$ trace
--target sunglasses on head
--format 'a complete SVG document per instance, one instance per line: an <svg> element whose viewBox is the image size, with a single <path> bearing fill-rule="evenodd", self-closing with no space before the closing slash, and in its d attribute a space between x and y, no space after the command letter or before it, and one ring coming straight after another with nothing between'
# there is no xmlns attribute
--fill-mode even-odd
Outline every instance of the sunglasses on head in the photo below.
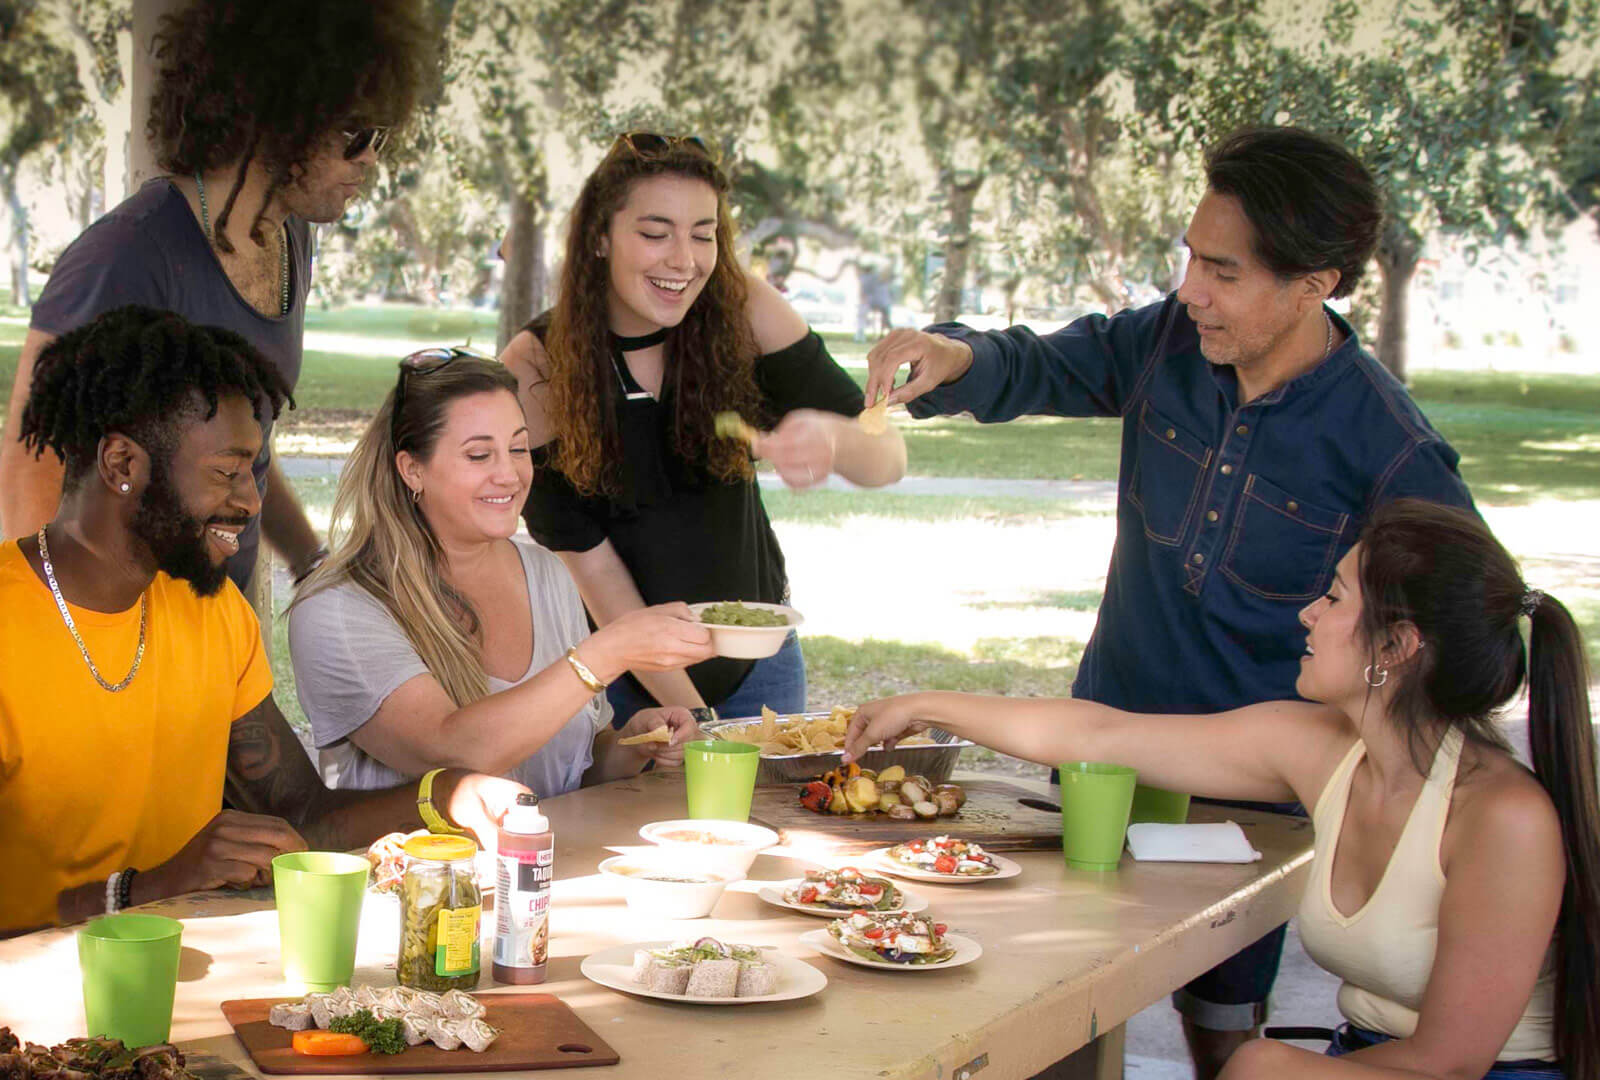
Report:
<svg viewBox="0 0 1600 1080"><path fill-rule="evenodd" d="M398 449L398 436L399 418L402 412L407 376L423 377L436 373L460 358L490 359L469 349L457 347L437 347L425 349L412 353L400 360L393 408L391 416L391 442Z"/></svg>
<svg viewBox="0 0 1600 1080"><path fill-rule="evenodd" d="M631 132L620 134L617 138L613 149L625 147L638 156L648 156L665 152L676 147L687 145L693 147L708 158L712 156L709 148L703 140L697 136L670 136L647 132Z"/></svg>
<svg viewBox="0 0 1600 1080"><path fill-rule="evenodd" d="M390 131L388 127L375 126L352 130L344 130L339 133L347 140L342 154L345 160L351 160L359 156L370 148L374 154L380 153L388 141Z"/></svg>

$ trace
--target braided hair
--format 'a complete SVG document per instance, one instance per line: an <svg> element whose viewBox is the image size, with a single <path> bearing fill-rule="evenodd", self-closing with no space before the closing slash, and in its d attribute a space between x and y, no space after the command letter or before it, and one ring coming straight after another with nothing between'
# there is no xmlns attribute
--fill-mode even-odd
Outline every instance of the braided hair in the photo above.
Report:
<svg viewBox="0 0 1600 1080"><path fill-rule="evenodd" d="M166 460L176 446L181 423L197 415L203 422L215 416L220 398L240 395L253 402L257 419L277 419L284 403L294 404L288 386L276 367L239 334L217 327L196 326L174 313L130 304L107 312L58 338L42 351L35 364L28 401L21 417L20 441L39 458L48 447L65 465L64 489L71 492L94 463L101 439L109 432L122 432L159 460Z"/></svg>

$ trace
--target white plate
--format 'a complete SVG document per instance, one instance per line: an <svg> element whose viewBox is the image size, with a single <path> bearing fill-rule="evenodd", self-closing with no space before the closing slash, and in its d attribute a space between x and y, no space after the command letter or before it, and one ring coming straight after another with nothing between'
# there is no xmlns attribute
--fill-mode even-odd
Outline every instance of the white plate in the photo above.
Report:
<svg viewBox="0 0 1600 1080"><path fill-rule="evenodd" d="M843 918L850 914L852 910L831 908L818 904L809 905L790 902L784 898L787 889L804 883L804 878L771 883L760 888L757 893L760 899L770 904L808 914L831 918ZM899 885L895 885L901 894L902 905L894 910L912 913L922 912L928 908L929 902L923 895Z"/></svg>
<svg viewBox="0 0 1600 1080"><path fill-rule="evenodd" d="M898 862L889 856L889 846L869 851L862 859L873 867L896 876L918 881L945 884L969 884L1007 879L1018 876L1021 872L1021 866L1010 858L991 852L986 852L994 862L998 870L995 874L980 876L966 876L951 874L943 874L927 871Z"/></svg>
<svg viewBox="0 0 1600 1080"><path fill-rule="evenodd" d="M668 940L620 945L590 955L581 962L580 972L593 982L624 993L695 1005L738 1005L798 999L818 993L827 985L827 978L821 971L798 959L772 954L763 957L778 966L778 991L769 995L738 997L692 997L648 990L632 981L633 960L636 949L662 948L674 944ZM772 947L763 947L764 952Z"/></svg>
<svg viewBox="0 0 1600 1080"><path fill-rule="evenodd" d="M826 929L804 932L799 938L802 943L832 958L876 970L921 972L943 970L968 964L982 955L982 950L977 941L954 933L946 933L945 940L956 948L956 954L944 963L923 965L871 961L858 956L840 943Z"/></svg>

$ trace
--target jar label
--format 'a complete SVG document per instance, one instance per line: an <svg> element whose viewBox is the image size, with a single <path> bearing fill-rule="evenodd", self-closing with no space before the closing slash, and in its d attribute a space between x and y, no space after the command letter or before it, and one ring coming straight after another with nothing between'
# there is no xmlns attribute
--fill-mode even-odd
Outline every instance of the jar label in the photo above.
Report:
<svg viewBox="0 0 1600 1080"><path fill-rule="evenodd" d="M480 967L479 946L480 904L469 907L451 909L447 908L439 910L435 970L439 976L455 976L479 972Z"/></svg>

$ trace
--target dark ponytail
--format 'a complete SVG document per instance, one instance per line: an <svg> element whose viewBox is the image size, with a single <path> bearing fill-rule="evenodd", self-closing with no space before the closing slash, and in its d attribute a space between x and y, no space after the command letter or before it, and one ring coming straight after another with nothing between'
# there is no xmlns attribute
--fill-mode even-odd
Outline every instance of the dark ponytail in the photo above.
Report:
<svg viewBox="0 0 1600 1080"><path fill-rule="evenodd" d="M1514 560L1477 515L1461 509L1405 498L1382 507L1361 535L1362 636L1375 652L1403 622L1415 627L1424 647L1396 671L1388 714L1408 739L1415 765L1423 775L1447 729L1455 727L1470 741L1509 749L1497 725L1498 714L1527 682L1529 697L1529 739L1534 772L1558 811L1566 862L1566 878L1556 930L1555 1044L1563 1068L1570 1077L1600 1078L1600 797L1585 657L1578 627L1560 601L1527 587ZM1531 615L1532 637L1526 647L1519 625L1522 614Z"/></svg>
<svg viewBox="0 0 1600 1080"><path fill-rule="evenodd" d="M1600 1077L1600 789L1597 785L1596 748L1589 701L1587 665L1578 628L1567 609L1552 597L1533 591L1528 594L1532 625L1529 661L1529 743L1534 770L1551 797L1559 817L1566 856L1566 882L1557 925L1555 1025L1557 1052L1568 1076Z"/></svg>

